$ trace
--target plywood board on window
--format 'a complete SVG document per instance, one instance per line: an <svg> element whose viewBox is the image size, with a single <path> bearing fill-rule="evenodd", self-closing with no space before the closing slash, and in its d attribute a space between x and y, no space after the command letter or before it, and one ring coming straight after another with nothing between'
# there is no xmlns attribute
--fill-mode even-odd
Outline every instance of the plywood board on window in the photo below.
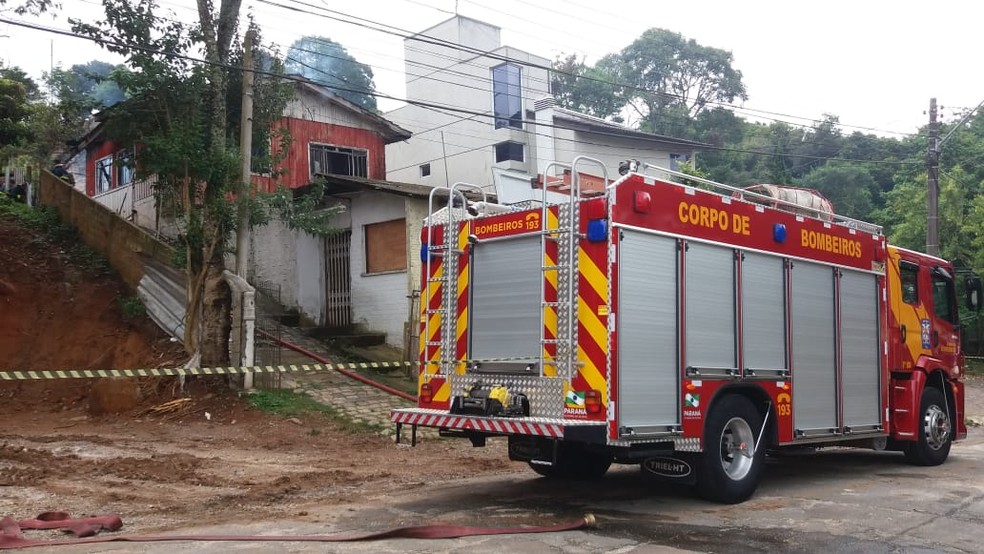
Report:
<svg viewBox="0 0 984 554"><path fill-rule="evenodd" d="M406 219L400 219L365 225L366 273L378 273L382 272L406 270L407 260Z"/></svg>

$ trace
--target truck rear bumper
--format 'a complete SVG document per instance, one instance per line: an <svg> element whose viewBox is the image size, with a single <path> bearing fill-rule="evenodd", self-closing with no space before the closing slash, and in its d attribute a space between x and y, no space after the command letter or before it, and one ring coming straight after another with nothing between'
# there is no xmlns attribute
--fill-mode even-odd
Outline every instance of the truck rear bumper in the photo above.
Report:
<svg viewBox="0 0 984 554"><path fill-rule="evenodd" d="M583 421L549 418L527 417L493 417L450 414L444 410L417 408L405 408L391 410L391 421L399 425L407 424L417 427L428 427L471 432L490 435L513 435L538 436L559 439L568 439L587 440L600 438L603 442L607 422L601 421Z"/></svg>

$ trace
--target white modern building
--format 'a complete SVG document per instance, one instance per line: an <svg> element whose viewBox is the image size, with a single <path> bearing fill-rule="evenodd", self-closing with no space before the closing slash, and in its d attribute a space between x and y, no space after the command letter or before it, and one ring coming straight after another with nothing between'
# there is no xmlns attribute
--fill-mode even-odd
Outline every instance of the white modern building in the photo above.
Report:
<svg viewBox="0 0 984 554"><path fill-rule="evenodd" d="M587 156L602 160L610 177L617 177L619 162L630 158L666 167L692 158L700 143L643 133L618 124L556 106L550 91L550 60L501 44L499 27L458 15L404 40L408 100L414 102L385 114L388 119L413 133L409 139L387 145L387 179L440 187L460 181L480 185L497 195L499 203L515 203L541 195L530 183L539 180L550 162L570 163L576 156ZM595 166L585 166L578 171L600 176L601 170ZM560 175L552 170L548 180Z"/></svg>

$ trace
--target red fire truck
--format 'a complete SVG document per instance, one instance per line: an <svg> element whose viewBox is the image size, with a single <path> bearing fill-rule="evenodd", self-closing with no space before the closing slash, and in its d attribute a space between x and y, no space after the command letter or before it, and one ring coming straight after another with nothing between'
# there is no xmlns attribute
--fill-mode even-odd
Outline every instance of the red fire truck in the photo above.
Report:
<svg viewBox="0 0 984 554"><path fill-rule="evenodd" d="M879 227L766 193L767 188L739 189L652 166L635 167L591 197L579 193L580 166L599 162L579 157L568 169L573 179L566 200L511 207L467 200L468 184L434 191L422 236L422 292L418 407L391 411L399 442L402 425L438 428L442 436L461 436L482 447L488 437L507 436L510 459L525 462L538 474L558 479L600 478L613 463L636 464L663 478L694 485L701 497L732 504L752 496L762 476L764 455L790 448L844 446L902 451L910 462L926 466L944 463L952 441L966 437L956 284L953 265L942 259L887 245ZM966 305L976 310L981 291L980 279L966 281Z"/></svg>

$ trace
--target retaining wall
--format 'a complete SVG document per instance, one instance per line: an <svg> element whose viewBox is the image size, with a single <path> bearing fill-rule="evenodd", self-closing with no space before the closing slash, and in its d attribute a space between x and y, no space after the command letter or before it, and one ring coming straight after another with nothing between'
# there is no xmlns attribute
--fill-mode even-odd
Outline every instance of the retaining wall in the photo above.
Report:
<svg viewBox="0 0 984 554"><path fill-rule="evenodd" d="M84 242L107 259L111 267L116 271L131 290L135 292L144 273L145 260L150 258L169 265L174 256L174 249L160 242L137 226L123 219L107 208L46 171L42 171L40 182L40 204L57 210L62 221L75 227Z"/></svg>

